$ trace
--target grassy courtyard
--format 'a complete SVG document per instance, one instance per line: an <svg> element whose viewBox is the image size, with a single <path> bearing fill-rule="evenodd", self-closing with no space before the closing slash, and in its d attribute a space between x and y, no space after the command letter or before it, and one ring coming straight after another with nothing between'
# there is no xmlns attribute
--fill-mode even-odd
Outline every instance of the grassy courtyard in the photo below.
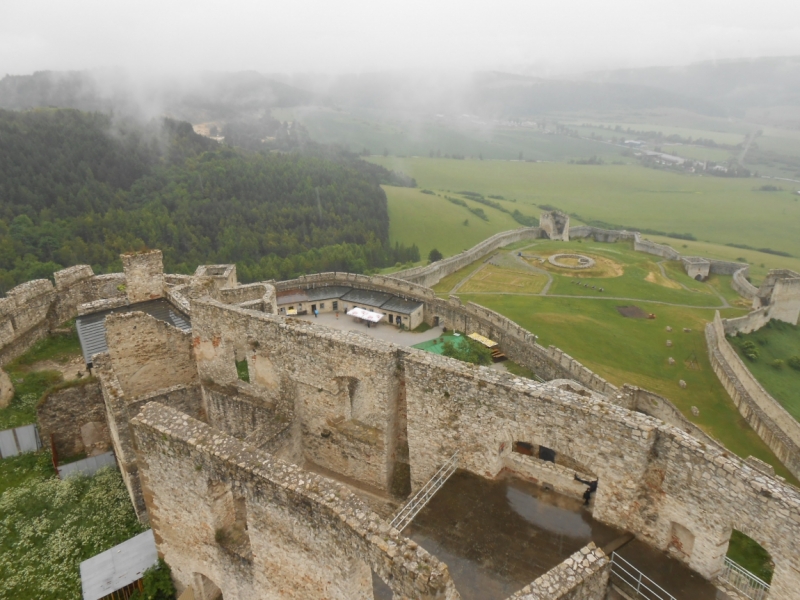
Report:
<svg viewBox="0 0 800 600"><path fill-rule="evenodd" d="M659 266L660 258L634 251L630 242L606 244L585 240L566 243L542 240L514 245L514 250L502 249L494 252L490 263L482 259L443 279L434 289L444 297L460 284L457 293L463 301L473 301L505 315L537 335L541 344L557 346L615 385L633 384L667 397L689 418L741 457L753 455L775 466L777 472L791 480L795 480L738 412L712 370L706 354L704 327L718 308L726 318L745 314L747 309L736 302L739 296L724 289L730 285L730 277L713 277L707 282L698 282L688 277L678 263L666 261ZM595 266L582 272L551 265L546 258L555 252L580 254L596 260ZM553 280L545 295L539 287L526 292L512 286L524 275L534 280L549 277ZM619 313L620 306L637 306L643 315L654 314L655 318L630 318ZM530 271L517 270L519 264L529 264ZM692 415L692 406L699 408L699 416ZM679 380L687 382L687 388L680 388Z"/></svg>

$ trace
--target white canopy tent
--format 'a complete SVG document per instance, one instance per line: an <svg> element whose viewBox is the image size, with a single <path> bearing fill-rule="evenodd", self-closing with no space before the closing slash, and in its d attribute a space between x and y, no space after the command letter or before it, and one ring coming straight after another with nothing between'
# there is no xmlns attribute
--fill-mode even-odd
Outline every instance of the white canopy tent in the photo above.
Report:
<svg viewBox="0 0 800 600"><path fill-rule="evenodd" d="M383 319L384 315L381 313L374 312L366 309L355 307L350 310L346 313L348 316L352 316L358 318L375 323L376 323Z"/></svg>

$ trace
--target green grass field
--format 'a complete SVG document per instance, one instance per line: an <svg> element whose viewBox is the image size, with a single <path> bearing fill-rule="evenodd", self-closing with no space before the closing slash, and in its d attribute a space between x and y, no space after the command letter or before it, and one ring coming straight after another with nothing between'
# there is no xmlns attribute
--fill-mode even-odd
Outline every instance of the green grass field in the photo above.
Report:
<svg viewBox="0 0 800 600"><path fill-rule="evenodd" d="M389 204L390 226L390 239L392 244L398 242L410 245L415 242L420 249L421 257L426 258L431 249L436 248L446 256L454 255L473 246L496 233L521 226L507 214L492 208L468 200L464 202L473 207L483 209L490 221L483 221L463 207L449 202L442 196L423 194L420 189L385 186ZM534 213L531 207L523 207L529 215Z"/></svg>
<svg viewBox="0 0 800 600"><path fill-rule="evenodd" d="M374 162L403 171L416 178L419 186L439 192L465 190L517 199L504 204L510 209L517 208L525 214L538 215L541 211L538 205L551 205L589 220L600 220L613 224L678 233L691 233L699 240L716 244L737 243L759 248L770 248L800 257L800 196L787 193L764 193L754 189L765 180L688 175L649 169L634 165L575 165L560 163L532 163L513 161L454 160L389 157L371 157ZM386 187L392 221L390 235L393 240L430 247L430 237L441 214L461 214L439 208L431 215L419 212L424 203L414 190ZM746 256L756 264L779 267L781 257L731 248L730 257ZM454 215L438 236L444 238L456 252L471 244L457 242L463 232L453 226L458 223ZM497 218L480 228L494 232L502 219ZM669 239L680 251L682 240ZM510 219L509 229L518 225ZM463 236L472 240L480 236ZM800 260L794 258L791 262L796 265Z"/></svg>
<svg viewBox="0 0 800 600"><path fill-rule="evenodd" d="M505 315L537 335L541 344L557 346L615 385L627 383L639 386L669 398L688 418L742 457L753 455L775 466L777 472L791 481L796 481L740 415L710 367L706 352L704 325L713 318L714 309L697 306L720 306L722 302L714 290L718 290L733 304L739 296L723 288L730 283L730 276L713 278L708 282L697 282L686 275L678 263L664 262L667 278L661 275L653 256L633 251L631 243L605 244L587 241L563 243L544 240L517 244L514 250L498 249L496 261L509 266L520 252L525 256L545 255L555 250L612 258L621 275L602 278L576 278L574 272L560 273L558 268L549 266L545 269L553 278L553 284L545 296L532 292L510 292L507 282L519 276L515 269L488 265L482 259L443 279L435 289L443 297L456 285L466 279L458 293L463 301L473 301ZM569 283L576 280L599 283L625 300L598 298L600 292ZM655 313L656 319L638 319L623 317L616 307L636 305L646 313ZM482 293L469 293L473 280L490 267L493 276L481 280ZM723 317L745 315L746 307L721 309ZM668 297L681 307L660 304ZM659 273L655 281L647 281L647 274ZM701 414L694 417L691 406L697 406ZM679 386L680 379L688 382L685 389ZM676 365L668 365L669 357L675 358ZM512 260L501 260L504 253ZM555 293L568 297L551 297ZM493 283L494 290L485 287Z"/></svg>
<svg viewBox="0 0 800 600"><path fill-rule="evenodd" d="M784 406L787 411L800 421L800 371L790 367L787 361L793 356L800 357L800 327L781 322L771 321L766 327L747 335L737 335L729 340L749 370L769 393ZM742 345L748 341L754 342L758 351L757 360L750 360L743 354ZM784 361L780 367L773 366L776 360Z"/></svg>

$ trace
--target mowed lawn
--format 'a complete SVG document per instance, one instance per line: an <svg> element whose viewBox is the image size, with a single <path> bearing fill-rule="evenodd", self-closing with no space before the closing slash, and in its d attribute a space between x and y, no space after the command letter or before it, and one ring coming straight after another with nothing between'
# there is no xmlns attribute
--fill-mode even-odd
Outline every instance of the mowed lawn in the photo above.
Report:
<svg viewBox="0 0 800 600"><path fill-rule="evenodd" d="M758 248L766 247L800 257L800 196L787 192L773 193L756 191L765 181L754 178L728 178L682 174L650 169L635 165L584 165L485 160L454 160L430 158L402 158L390 156L370 158L374 162L403 171L416 178L420 187L435 190L472 191L487 195L498 195L517 200L516 204L507 202L509 208L516 207L525 214L537 214L539 205L551 205L578 214L584 219L667 232L691 233L699 240L720 244L739 243ZM414 233L413 227L427 216L419 215L403 223L413 228L392 225L393 241L425 243L429 228ZM757 252L756 263L774 263L770 255ZM398 202L387 187L391 206ZM734 256L746 256L735 249L731 249ZM680 251L681 240L671 240Z"/></svg>
<svg viewBox="0 0 800 600"><path fill-rule="evenodd" d="M705 323L713 318L713 310L671 307L643 302L639 305L646 311L654 310L658 316L655 320L623 318L615 308L621 303L609 300L551 298L538 296L486 295L471 295L461 293L462 301L473 301L505 315L540 337L539 344L557 346L615 385L627 383L639 386L668 398L690 419L741 457L755 456L774 466L777 472L791 481L796 481L741 416L712 371L707 356L703 329ZM741 311L722 311L723 316L736 316ZM691 406L699 407L700 414L696 417L691 414ZM681 379L688 383L684 390L678 385ZM677 362L672 367L667 363L671 356ZM668 339L674 343L672 347L665 346ZM674 328L672 332L665 331L668 325ZM689 328L692 332L685 333L682 328Z"/></svg>

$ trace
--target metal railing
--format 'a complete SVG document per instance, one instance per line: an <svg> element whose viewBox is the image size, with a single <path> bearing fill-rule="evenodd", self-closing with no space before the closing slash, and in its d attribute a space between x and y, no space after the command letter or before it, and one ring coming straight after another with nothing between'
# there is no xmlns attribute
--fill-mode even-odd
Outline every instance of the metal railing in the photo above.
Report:
<svg viewBox="0 0 800 600"><path fill-rule="evenodd" d="M643 598L647 600L676 600L676 598L661 587L630 563L616 553L612 553L611 560L611 576L616 584L621 586L627 591L634 594L634 598Z"/></svg>
<svg viewBox="0 0 800 600"><path fill-rule="evenodd" d="M456 452L410 500L400 509L391 522L390 525L399 531L403 531L419 512L424 507L455 471L458 465L458 452Z"/></svg>
<svg viewBox="0 0 800 600"><path fill-rule="evenodd" d="M762 580L752 573L748 571L729 558L725 557L723 569L719 577L748 598L752 600L765 600L768 596L770 585Z"/></svg>

